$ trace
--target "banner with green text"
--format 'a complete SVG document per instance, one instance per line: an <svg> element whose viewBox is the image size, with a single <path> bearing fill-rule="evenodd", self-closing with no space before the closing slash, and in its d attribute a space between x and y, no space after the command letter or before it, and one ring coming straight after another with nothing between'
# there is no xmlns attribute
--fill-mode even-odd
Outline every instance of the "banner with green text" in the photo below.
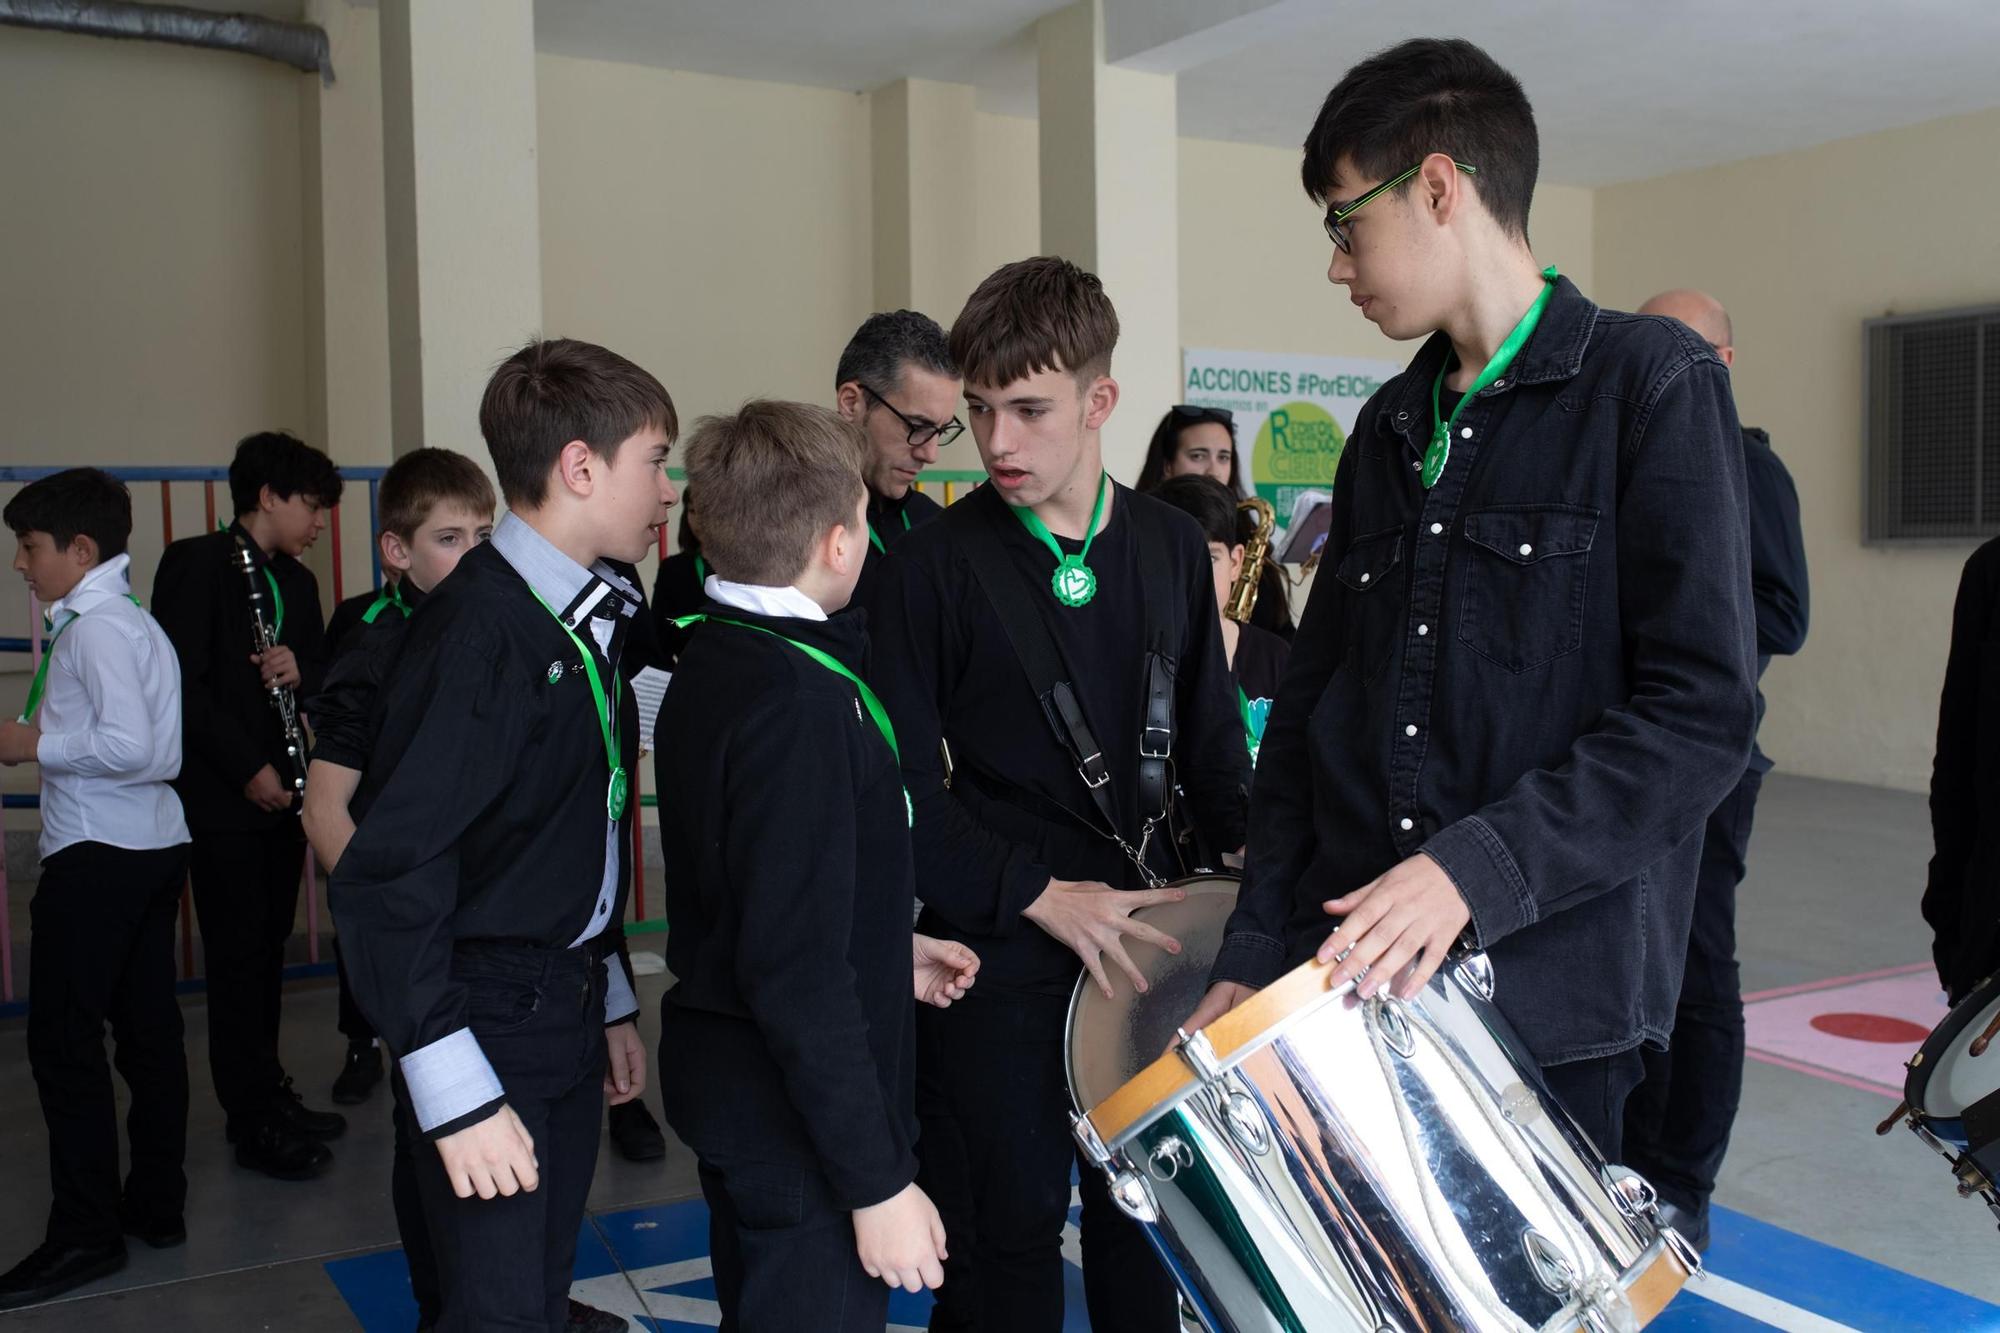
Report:
<svg viewBox="0 0 2000 1333"><path fill-rule="evenodd" d="M1280 532L1271 545L1274 553L1291 562L1302 561L1325 530L1325 512L1338 460L1361 406L1385 381L1402 370L1401 363L1365 358L1307 356L1224 349L1186 348L1183 354L1183 403L1229 409L1234 417L1239 477L1249 491L1272 503Z"/></svg>

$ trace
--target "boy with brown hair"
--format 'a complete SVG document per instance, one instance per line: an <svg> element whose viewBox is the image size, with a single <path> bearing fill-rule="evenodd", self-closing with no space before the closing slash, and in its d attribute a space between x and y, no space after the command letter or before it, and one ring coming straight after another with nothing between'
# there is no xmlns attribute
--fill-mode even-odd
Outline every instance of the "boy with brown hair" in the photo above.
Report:
<svg viewBox="0 0 2000 1333"><path fill-rule="evenodd" d="M1124 940L1179 947L1130 913L1183 895L1157 886L1194 868L1179 864L1168 818L1178 784L1207 845L1232 851L1242 846L1248 762L1221 639L1206 542L1189 517L1113 482L1103 470L1100 433L1120 397L1110 372L1118 319L1097 278L1062 259L1042 256L1002 267L978 287L950 331L952 360L965 374L970 423L990 482L902 541L870 603L881 689L901 734L904 772L915 806L914 845L922 930L971 944L983 958L980 992L945 1013L918 1013L920 1149L925 1175L959 1244L931 1327L1051 1333L1062 1325L1061 1241L1074 1158L1061 1042L1068 1000L1083 969L1105 988L1111 966L1138 977ZM1084 1266L1092 1326L1101 1333L1174 1329L1174 1289L1137 1227L1111 1205L1100 1170L1082 1170ZM938 755L945 740L955 763L949 788Z"/></svg>
<svg viewBox="0 0 2000 1333"><path fill-rule="evenodd" d="M330 897L356 996L399 1059L416 1132L436 1145L437 1157L419 1151L419 1185L438 1254L443 1330L544 1329L564 1326L577 1232L596 1162L603 1095L625 1102L642 1092L645 1067L631 988L614 955L625 903L617 846L629 830L636 738L621 722L619 656L639 596L606 561L642 559L676 497L663 469L678 424L671 398L651 374L604 348L568 339L530 342L493 373L479 415L510 512L430 595L381 691L375 737L356 802L359 824L334 873Z"/></svg>
<svg viewBox="0 0 2000 1333"><path fill-rule="evenodd" d="M659 722L677 741L657 762L673 988L662 1001L661 1061L682 1074L663 1089L668 1120L699 1157L723 1325L752 1333L805 1329L875 1333L885 1325L889 1289L939 1285L946 1238L936 1210L915 1183L911 993L902 960L913 956L910 821L893 724L863 677L868 651L862 616L843 612L869 551L861 433L823 408L755 401L733 416L705 418L689 441L687 473L705 558L713 570L700 626L683 652ZM917 942L917 998L946 1003L970 983L971 956L956 946Z"/></svg>

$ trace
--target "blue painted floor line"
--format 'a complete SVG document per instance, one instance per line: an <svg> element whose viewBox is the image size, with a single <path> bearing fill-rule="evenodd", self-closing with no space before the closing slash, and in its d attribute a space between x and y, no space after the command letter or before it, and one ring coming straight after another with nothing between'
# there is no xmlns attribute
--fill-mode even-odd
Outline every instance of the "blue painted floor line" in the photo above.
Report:
<svg viewBox="0 0 2000 1333"><path fill-rule="evenodd" d="M1707 1265L1712 1276L1681 1295L1651 1327L1651 1333L1753 1333L1773 1329L1811 1333L2000 1333L2000 1307L1725 1209L1715 1209ZM708 1268L707 1208L698 1200L595 1215L580 1229L575 1295L628 1317L630 1328L654 1333L695 1333L718 1325L714 1284ZM329 1261L324 1267L366 1333L408 1333L415 1325L415 1310L400 1249ZM932 1299L897 1292L890 1304L891 1333L924 1329ZM1088 1333L1080 1269L1072 1262L1065 1265L1067 1315L1064 1333Z"/></svg>

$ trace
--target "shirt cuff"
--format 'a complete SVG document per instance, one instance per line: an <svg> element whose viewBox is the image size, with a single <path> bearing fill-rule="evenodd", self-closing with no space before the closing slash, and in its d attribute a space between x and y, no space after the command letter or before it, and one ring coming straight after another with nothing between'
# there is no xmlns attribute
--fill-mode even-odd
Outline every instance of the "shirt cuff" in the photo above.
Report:
<svg viewBox="0 0 2000 1333"><path fill-rule="evenodd" d="M1519 866L1492 826L1473 814L1445 827L1425 843L1420 851L1432 858L1445 872L1469 907L1476 948L1487 949L1501 938L1537 921L1540 909Z"/></svg>
<svg viewBox="0 0 2000 1333"><path fill-rule="evenodd" d="M1284 950L1281 942L1268 936L1246 932L1228 934L1209 975L1209 986L1232 981L1258 990L1268 985L1284 972Z"/></svg>
<svg viewBox="0 0 2000 1333"><path fill-rule="evenodd" d="M639 1010L639 1005L624 967L615 953L602 959L606 970L605 1023L606 1027L636 1018Z"/></svg>
<svg viewBox="0 0 2000 1333"><path fill-rule="evenodd" d="M410 1093L412 1108L421 1129L428 1136L450 1132L481 1119L504 1099L505 1091L469 1028L462 1028L400 1058L399 1064Z"/></svg>

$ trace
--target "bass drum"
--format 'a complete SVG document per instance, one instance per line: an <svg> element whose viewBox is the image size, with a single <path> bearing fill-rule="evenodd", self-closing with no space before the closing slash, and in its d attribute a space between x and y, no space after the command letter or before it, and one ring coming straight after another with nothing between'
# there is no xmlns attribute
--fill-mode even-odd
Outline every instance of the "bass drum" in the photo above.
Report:
<svg viewBox="0 0 2000 1333"><path fill-rule="evenodd" d="M1980 1196L1998 1218L2000 1213L2000 1068L2000 1040L2000 973L1984 979L1946 1016L1907 1063L1905 1106L1912 1131L1951 1164L1961 1197ZM1901 1111L1881 1128L1884 1132L1903 1116Z"/></svg>

